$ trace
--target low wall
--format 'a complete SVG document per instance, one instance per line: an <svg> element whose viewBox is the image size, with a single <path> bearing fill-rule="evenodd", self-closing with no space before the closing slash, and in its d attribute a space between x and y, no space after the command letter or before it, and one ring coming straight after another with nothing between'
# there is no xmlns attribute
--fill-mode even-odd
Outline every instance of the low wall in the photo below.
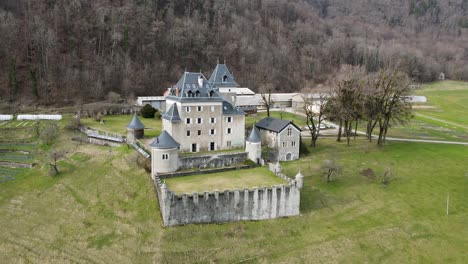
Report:
<svg viewBox="0 0 468 264"><path fill-rule="evenodd" d="M189 194L177 195L166 186L157 175L155 176L154 183L156 188L164 226L170 226L197 223L218 223L245 220L261 220L300 215L300 190L302 187L302 179L297 181L287 178L288 184L277 186L237 190L239 189Z"/></svg>
<svg viewBox="0 0 468 264"><path fill-rule="evenodd" d="M214 168L230 166L234 164L243 163L247 158L247 152L239 152L241 153L215 154L209 154L200 156L196 156L180 157L179 155L179 170L195 168Z"/></svg>

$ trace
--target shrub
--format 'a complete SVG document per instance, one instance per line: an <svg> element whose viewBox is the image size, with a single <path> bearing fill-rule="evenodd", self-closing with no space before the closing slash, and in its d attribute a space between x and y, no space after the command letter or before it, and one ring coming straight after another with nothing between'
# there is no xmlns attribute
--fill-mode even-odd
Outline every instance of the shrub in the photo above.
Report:
<svg viewBox="0 0 468 264"><path fill-rule="evenodd" d="M140 111L143 118L154 118L157 111L157 109L156 109L149 104L146 104Z"/></svg>

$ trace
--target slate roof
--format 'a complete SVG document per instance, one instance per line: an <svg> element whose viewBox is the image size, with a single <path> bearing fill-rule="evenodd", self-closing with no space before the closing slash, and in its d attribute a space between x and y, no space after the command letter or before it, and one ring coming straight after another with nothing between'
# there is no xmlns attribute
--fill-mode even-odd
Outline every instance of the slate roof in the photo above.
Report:
<svg viewBox="0 0 468 264"><path fill-rule="evenodd" d="M227 64L220 64L218 63L215 68L209 80L210 84L216 87L237 87L239 86L234 79L233 75L230 73L226 65ZM225 78L225 81L223 81L223 78Z"/></svg>
<svg viewBox="0 0 468 264"><path fill-rule="evenodd" d="M250 135L246 141L248 142L255 143L259 143L261 142L260 137L256 128L254 127L251 132Z"/></svg>
<svg viewBox="0 0 468 264"><path fill-rule="evenodd" d="M256 125L257 128L272 131L278 133L280 132L290 124L291 124L295 127L300 131L302 130L299 128L290 121L276 118L272 117L266 117L258 122Z"/></svg>
<svg viewBox="0 0 468 264"><path fill-rule="evenodd" d="M154 148L163 149L177 148L181 145L179 143L175 141L171 135L164 130L163 130L161 134L149 145Z"/></svg>
<svg viewBox="0 0 468 264"><path fill-rule="evenodd" d="M180 122L181 120L179 113L178 108L176 103L173 103L170 108L166 112L162 114L162 118L163 118L172 122Z"/></svg>
<svg viewBox="0 0 468 264"><path fill-rule="evenodd" d="M184 72L183 76L179 80L175 85L171 88L170 93L166 98L181 101L218 101L218 102L223 100L220 96L218 92L208 81L202 73L188 72Z"/></svg>
<svg viewBox="0 0 468 264"><path fill-rule="evenodd" d="M229 102L224 100L223 103L223 115L245 115L245 113L241 110L235 107L230 103Z"/></svg>
<svg viewBox="0 0 468 264"><path fill-rule="evenodd" d="M138 130L146 128L145 127L139 119L136 113L135 113L131 121L126 128Z"/></svg>

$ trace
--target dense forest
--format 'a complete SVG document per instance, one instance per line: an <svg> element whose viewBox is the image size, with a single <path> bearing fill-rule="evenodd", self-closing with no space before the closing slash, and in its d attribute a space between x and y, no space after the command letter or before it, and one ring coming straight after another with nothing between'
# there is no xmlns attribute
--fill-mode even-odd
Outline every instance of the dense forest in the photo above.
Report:
<svg viewBox="0 0 468 264"><path fill-rule="evenodd" d="M166 88L175 83L185 69L189 71L202 71L208 78L218 59L226 62L240 84L255 90L267 83L277 91L290 92L322 82L335 72L341 64L363 65L370 73L389 65L396 65L417 82L436 80L440 72L444 72L447 78L468 80L468 0L240 0L236 1L216 0L1 0L0 5L0 96L5 100L54 104L68 104L101 100L112 91L126 99L141 95L160 95Z"/></svg>

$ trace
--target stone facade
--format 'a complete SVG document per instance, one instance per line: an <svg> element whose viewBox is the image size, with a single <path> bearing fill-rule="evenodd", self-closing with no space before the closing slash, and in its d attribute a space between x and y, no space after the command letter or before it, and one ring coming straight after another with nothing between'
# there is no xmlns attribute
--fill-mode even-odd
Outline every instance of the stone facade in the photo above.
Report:
<svg viewBox="0 0 468 264"><path fill-rule="evenodd" d="M161 173L173 172L177 170L179 166L178 164L179 160L177 148L160 149L156 148L151 148L151 152L152 174Z"/></svg>
<svg viewBox="0 0 468 264"><path fill-rule="evenodd" d="M180 150L183 152L194 152L215 150L230 149L244 146L245 120L245 115L223 115L223 102L199 102L187 103L175 102L167 100L167 106L170 107L175 103L178 109L181 122L172 122L163 118L163 127L175 140L181 144Z"/></svg>
<svg viewBox="0 0 468 264"><path fill-rule="evenodd" d="M263 144L278 151L278 160L283 161L294 160L299 159L300 133L300 131L294 125L290 124L284 129L278 133L273 131L268 130L260 129L260 133L262 140Z"/></svg>
<svg viewBox="0 0 468 264"><path fill-rule="evenodd" d="M295 181L278 172L277 176L286 180L288 184L277 186L265 187L237 190L229 190L199 193L177 195L169 189L167 185L161 181L164 179L157 176L153 180L157 191L164 226L169 226L199 223L218 223L245 220L260 220L277 218L282 217L295 216L300 214L300 193L303 183L302 175L298 174Z"/></svg>

